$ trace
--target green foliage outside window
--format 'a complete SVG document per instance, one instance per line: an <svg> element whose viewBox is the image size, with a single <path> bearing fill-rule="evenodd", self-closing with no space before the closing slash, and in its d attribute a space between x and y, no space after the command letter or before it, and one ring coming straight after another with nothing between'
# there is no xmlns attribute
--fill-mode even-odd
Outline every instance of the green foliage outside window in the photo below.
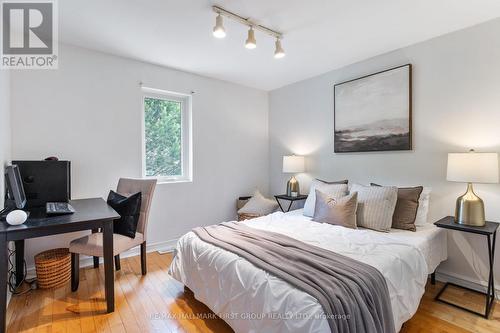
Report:
<svg viewBox="0 0 500 333"><path fill-rule="evenodd" d="M146 176L182 176L181 141L181 128L182 106L180 102L146 97L144 101L145 118Z"/></svg>

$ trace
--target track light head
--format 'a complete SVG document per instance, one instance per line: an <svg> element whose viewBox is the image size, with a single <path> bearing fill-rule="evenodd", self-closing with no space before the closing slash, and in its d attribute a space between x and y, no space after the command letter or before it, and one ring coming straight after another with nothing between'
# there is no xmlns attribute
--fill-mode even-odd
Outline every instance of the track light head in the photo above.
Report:
<svg viewBox="0 0 500 333"><path fill-rule="evenodd" d="M226 36L226 32L223 25L223 19L220 13L219 12L216 18L216 23L213 29L213 33L214 37L219 38L223 38Z"/></svg>
<svg viewBox="0 0 500 333"><path fill-rule="evenodd" d="M275 48L274 57L277 59L282 58L286 55L284 50L282 47L281 42L279 38L277 38L275 44Z"/></svg>
<svg viewBox="0 0 500 333"><path fill-rule="evenodd" d="M256 42L255 35L252 25L248 31L248 35L247 39L245 43L245 47L248 49L255 49L256 47Z"/></svg>

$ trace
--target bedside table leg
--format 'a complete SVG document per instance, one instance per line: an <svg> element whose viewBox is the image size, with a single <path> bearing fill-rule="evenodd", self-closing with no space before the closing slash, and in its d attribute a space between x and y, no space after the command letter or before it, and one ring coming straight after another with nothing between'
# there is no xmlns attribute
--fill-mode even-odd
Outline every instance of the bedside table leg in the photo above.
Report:
<svg viewBox="0 0 500 333"><path fill-rule="evenodd" d="M496 231L493 235L493 242L488 234L488 241L489 263L489 272L488 287L486 301L485 318L488 318L490 312L495 298L494 274L494 260L496 241Z"/></svg>
<svg viewBox="0 0 500 333"><path fill-rule="evenodd" d="M277 202L281 211L284 212L286 211L284 211L279 199L277 198L274 199L277 201Z"/></svg>

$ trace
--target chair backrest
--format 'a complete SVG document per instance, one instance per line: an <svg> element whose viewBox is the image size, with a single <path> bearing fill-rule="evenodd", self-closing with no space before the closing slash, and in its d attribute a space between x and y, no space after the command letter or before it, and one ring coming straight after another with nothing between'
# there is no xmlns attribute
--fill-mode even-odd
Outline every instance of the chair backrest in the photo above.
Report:
<svg viewBox="0 0 500 333"><path fill-rule="evenodd" d="M157 181L156 179L140 179L124 178L120 178L117 188L117 193L125 196L129 196L138 192L142 192L141 199L141 208L140 215L138 223L137 232L144 234L144 239L146 239L147 230L147 226L151 204Z"/></svg>

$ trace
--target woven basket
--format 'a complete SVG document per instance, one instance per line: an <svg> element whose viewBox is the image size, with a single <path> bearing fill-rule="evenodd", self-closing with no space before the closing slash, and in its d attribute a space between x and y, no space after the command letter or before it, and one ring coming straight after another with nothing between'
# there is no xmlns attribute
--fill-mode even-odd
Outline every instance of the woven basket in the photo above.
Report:
<svg viewBox="0 0 500 333"><path fill-rule="evenodd" d="M45 251L40 253L35 256L35 262L38 287L42 289L49 289L61 286L70 281L71 275L71 257L68 248L58 248Z"/></svg>
<svg viewBox="0 0 500 333"><path fill-rule="evenodd" d="M238 221L242 221L256 218L261 216L262 215L252 214L248 214L242 213L244 214L238 214Z"/></svg>

